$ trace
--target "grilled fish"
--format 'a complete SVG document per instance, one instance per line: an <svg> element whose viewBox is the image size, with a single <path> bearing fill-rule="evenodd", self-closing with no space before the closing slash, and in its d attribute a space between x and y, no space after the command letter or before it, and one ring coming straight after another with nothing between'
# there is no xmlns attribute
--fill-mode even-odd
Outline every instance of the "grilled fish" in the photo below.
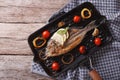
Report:
<svg viewBox="0 0 120 80"><path fill-rule="evenodd" d="M64 54L70 51L75 48L75 47L81 43L85 36L87 32L97 27L95 24L95 20L93 21L92 21L86 26L82 29L72 28L66 29L64 30L62 29L59 30L53 34L53 35L50 39L47 44L45 55L48 57L57 56ZM58 32L60 33L60 30L61 30L62 33L62 30L63 30L64 35L63 33L62 35L60 34L59 36Z"/></svg>

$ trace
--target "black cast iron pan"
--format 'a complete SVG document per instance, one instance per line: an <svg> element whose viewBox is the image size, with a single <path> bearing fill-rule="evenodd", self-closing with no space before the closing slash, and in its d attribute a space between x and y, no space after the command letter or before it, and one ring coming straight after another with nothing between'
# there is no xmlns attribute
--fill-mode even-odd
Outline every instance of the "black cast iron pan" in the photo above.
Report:
<svg viewBox="0 0 120 80"><path fill-rule="evenodd" d="M98 50L102 47L106 45L112 41L112 37L109 31L106 18L104 17L106 16L101 15L91 3L87 2L78 6L67 13L65 13L52 20L52 21L41 28L33 33L29 36L28 41L30 47L34 55L34 61L40 64L47 74L52 77L55 78L64 72L72 68L76 68L79 64L83 64L86 60L89 57L95 54L93 53ZM64 28L68 26L71 28L74 26L74 27L83 29L84 28L92 22L93 20L95 25L99 31L99 35L95 36L90 35L94 32L94 29L88 31L84 38L80 44L70 51L64 55L64 54L59 56L51 57L44 60L41 59L39 55L39 52L44 49L45 50L47 43L55 32L61 28L61 27ZM36 39L38 37L42 37L42 32L46 30L47 30L51 33L50 34L49 38L46 39L46 44L39 48L35 48L35 46L33 44L34 39ZM66 54L69 54L73 56L74 57L73 61L69 64L64 64L61 60L62 57L65 56L66 56ZM60 67L60 69L56 71L52 70L51 66L54 61L58 62ZM85 17L89 15L90 14L86 14L84 15L86 16L82 17L81 11L84 9L88 9L91 13L91 16L88 18L84 18ZM96 46L94 42L94 41L96 37L99 37L101 39L102 43L100 46ZM82 45L86 46L86 50L85 54L80 54L79 49L79 47ZM77 23L75 23L73 19L75 15L80 16L81 18L81 20ZM65 24L60 27L58 27L58 23L61 22L61 21L65 23ZM38 41L37 44L40 44ZM83 12L86 13L86 12L87 11ZM70 57L66 58L69 59L69 58Z"/></svg>

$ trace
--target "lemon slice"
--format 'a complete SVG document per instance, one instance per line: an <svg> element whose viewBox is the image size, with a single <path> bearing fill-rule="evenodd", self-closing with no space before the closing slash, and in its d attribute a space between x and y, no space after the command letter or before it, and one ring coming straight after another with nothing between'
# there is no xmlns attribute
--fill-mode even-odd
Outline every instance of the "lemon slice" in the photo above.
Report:
<svg viewBox="0 0 120 80"><path fill-rule="evenodd" d="M52 39L61 44L62 45L64 45L64 40L62 35L56 33L52 36L51 40Z"/></svg>
<svg viewBox="0 0 120 80"><path fill-rule="evenodd" d="M59 43L63 46L65 42L68 38L69 37L68 28L62 28L60 29L56 32L55 32L51 38L52 39Z"/></svg>

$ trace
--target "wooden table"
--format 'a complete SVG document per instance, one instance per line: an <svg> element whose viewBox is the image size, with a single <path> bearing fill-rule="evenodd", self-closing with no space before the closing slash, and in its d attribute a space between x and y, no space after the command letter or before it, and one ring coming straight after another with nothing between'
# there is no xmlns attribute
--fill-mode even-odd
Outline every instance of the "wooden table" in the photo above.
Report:
<svg viewBox="0 0 120 80"><path fill-rule="evenodd" d="M33 57L32 53L28 45L27 40L28 36L35 31L43 26L52 14L57 11L66 4L68 0L0 0L0 80L50 80L44 76L36 74L31 73L30 68L31 70L31 65Z"/></svg>

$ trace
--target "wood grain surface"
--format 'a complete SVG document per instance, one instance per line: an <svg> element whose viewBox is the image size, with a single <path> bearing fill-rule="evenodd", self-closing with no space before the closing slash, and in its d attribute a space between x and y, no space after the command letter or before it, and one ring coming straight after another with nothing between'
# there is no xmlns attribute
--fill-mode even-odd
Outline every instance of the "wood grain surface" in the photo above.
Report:
<svg viewBox="0 0 120 80"><path fill-rule="evenodd" d="M68 0L0 0L0 80L50 80L50 79L44 76L32 73L31 70L31 65L33 58L33 56L28 44L27 40L29 35L40 28L44 26L51 15L59 10L66 4L67 4Z"/></svg>
<svg viewBox="0 0 120 80"><path fill-rule="evenodd" d="M28 24L21 24L23 23L19 24L14 24L16 23L12 24L0 23L0 54L22 54L20 55L25 54L32 54L30 48L29 48L27 40L29 35L35 31L45 25L44 24L44 23Z"/></svg>
<svg viewBox="0 0 120 80"><path fill-rule="evenodd" d="M8 22L6 23L13 22L19 22L28 23L32 22L30 23L46 22L52 14L58 11L61 7L62 6L66 4L64 3L68 0L0 0L0 22Z"/></svg>
<svg viewBox="0 0 120 80"><path fill-rule="evenodd" d="M2 55L1 57L0 55L0 80L48 80L50 79L44 76L32 73L31 72L31 64L33 56L26 56L22 55L24 56L20 56L16 55L18 56L8 55L10 56L6 55Z"/></svg>

